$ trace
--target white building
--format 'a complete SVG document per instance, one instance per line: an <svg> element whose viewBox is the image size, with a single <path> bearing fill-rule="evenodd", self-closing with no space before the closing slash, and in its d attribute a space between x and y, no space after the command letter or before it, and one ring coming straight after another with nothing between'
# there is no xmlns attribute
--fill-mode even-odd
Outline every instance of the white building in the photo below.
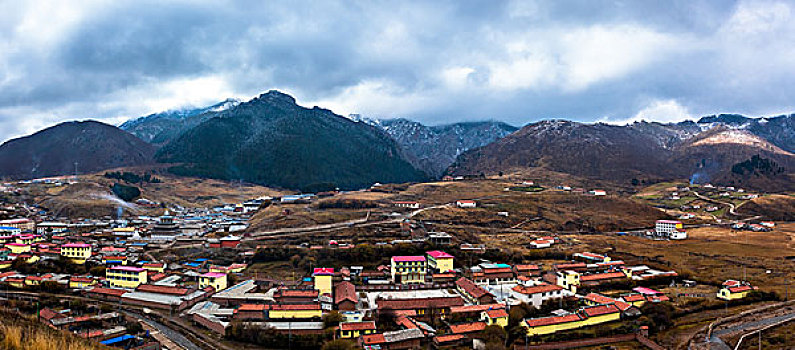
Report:
<svg viewBox="0 0 795 350"><path fill-rule="evenodd" d="M666 236L670 239L679 240L687 238L687 234L685 230L681 221L671 220L657 220L656 223L655 230L658 235L662 236Z"/></svg>
<svg viewBox="0 0 795 350"><path fill-rule="evenodd" d="M460 208L473 208L477 207L477 203L475 201L471 200L458 200L460 201L456 201L456 206Z"/></svg>

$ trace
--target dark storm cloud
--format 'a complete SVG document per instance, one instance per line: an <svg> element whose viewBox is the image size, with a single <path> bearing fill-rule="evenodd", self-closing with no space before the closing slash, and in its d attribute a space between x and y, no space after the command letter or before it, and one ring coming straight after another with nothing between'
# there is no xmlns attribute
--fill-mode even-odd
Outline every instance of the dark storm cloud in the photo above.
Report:
<svg viewBox="0 0 795 350"><path fill-rule="evenodd" d="M795 69L790 57L795 53L795 7L787 2L765 1L718 2L708 1L556 1L258 2L0 2L0 139L16 136L68 119L95 118L114 123L132 117L165 109L212 103L227 97L249 98L274 87L295 94L300 104L327 107L340 114L355 113L381 117L408 117L435 124L465 120L494 118L520 125L543 118L570 118L585 121L627 121L641 118L668 121L721 111L763 114L790 111L795 91L789 88Z"/></svg>

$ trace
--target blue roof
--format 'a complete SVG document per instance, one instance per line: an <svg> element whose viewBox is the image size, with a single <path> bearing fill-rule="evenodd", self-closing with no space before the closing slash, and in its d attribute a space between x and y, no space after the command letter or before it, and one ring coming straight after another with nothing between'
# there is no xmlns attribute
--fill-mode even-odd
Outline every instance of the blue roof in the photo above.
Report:
<svg viewBox="0 0 795 350"><path fill-rule="evenodd" d="M192 263L187 263L183 265L194 267L197 267L201 265L200 263L190 262Z"/></svg>
<svg viewBox="0 0 795 350"><path fill-rule="evenodd" d="M209 260L206 258L198 258L193 261L199 262L203 262Z"/></svg>
<svg viewBox="0 0 795 350"><path fill-rule="evenodd" d="M18 228L14 227L0 226L0 230L21 230Z"/></svg>
<svg viewBox="0 0 795 350"><path fill-rule="evenodd" d="M135 339L135 336L129 335L122 335L124 336L120 336L103 341L99 342L104 345L109 345L131 339Z"/></svg>

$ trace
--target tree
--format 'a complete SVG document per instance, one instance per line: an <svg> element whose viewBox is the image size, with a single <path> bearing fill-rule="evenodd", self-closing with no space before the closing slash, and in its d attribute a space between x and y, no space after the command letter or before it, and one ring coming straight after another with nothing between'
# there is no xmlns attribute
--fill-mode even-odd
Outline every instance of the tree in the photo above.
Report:
<svg viewBox="0 0 795 350"><path fill-rule="evenodd" d="M324 317L323 318L324 328L328 328L338 326L340 322L344 320L343 316L338 312L336 311L332 311L322 316Z"/></svg>
<svg viewBox="0 0 795 350"><path fill-rule="evenodd" d="M482 332L482 340L486 343L488 349L488 344L498 344L502 348L504 348L505 341L507 337L507 334L503 327L496 325L491 325L484 328Z"/></svg>

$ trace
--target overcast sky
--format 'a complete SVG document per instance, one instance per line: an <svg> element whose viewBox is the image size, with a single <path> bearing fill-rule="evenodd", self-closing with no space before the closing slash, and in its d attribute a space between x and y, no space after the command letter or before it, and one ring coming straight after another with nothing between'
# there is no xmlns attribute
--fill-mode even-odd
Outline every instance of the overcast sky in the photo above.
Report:
<svg viewBox="0 0 795 350"><path fill-rule="evenodd" d="M117 124L131 117L182 107L208 105L229 97L248 99L273 88L293 94L301 105L326 107L341 115L353 113L382 118L404 117L435 125L465 120L497 119L519 126L542 119L563 118L584 121L624 122L634 120L676 121L710 113L735 112L758 116L793 112L795 106L795 6L792 2L760 1L558 1L343 1L339 2L247 1L236 2L58 1L51 2L0 0L0 141L25 134L62 121L89 118Z"/></svg>

